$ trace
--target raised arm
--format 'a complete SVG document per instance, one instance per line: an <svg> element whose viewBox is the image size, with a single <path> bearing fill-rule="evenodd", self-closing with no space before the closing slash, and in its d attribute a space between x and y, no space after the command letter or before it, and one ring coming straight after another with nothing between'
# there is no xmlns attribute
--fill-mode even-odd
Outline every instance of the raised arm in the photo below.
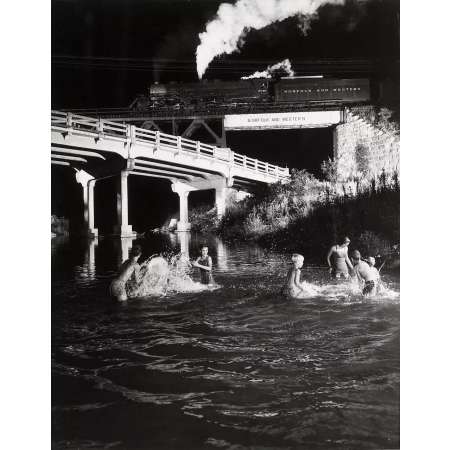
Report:
<svg viewBox="0 0 450 450"><path fill-rule="evenodd" d="M334 251L334 246L333 246L329 249L326 259L327 257L327 261L329 268L332 268L331 261L331 257Z"/></svg>

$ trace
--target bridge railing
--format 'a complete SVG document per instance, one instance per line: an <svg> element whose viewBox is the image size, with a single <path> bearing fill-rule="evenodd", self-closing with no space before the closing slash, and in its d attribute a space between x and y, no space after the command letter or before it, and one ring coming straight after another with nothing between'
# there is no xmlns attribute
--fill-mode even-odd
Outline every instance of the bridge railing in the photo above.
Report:
<svg viewBox="0 0 450 450"><path fill-rule="evenodd" d="M227 148L222 148L158 131L149 130L136 127L132 125L88 117L82 115L65 112L51 111L51 127L65 132L75 132L83 134L95 135L99 138L106 137L125 142L147 144L157 149L162 145L177 153L185 153L194 154L198 156L216 159L247 169L274 177L281 180L288 180L290 177L288 168L284 168L236 153Z"/></svg>

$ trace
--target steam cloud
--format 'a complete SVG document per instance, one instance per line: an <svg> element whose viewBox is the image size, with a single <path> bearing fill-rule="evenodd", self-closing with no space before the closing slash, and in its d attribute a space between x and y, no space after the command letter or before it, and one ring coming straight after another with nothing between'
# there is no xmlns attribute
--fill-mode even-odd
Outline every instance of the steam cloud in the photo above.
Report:
<svg viewBox="0 0 450 450"><path fill-rule="evenodd" d="M197 71L200 80L202 78L210 62L216 57L222 54L231 54L243 45L246 34L252 29L258 30L278 21L297 15L300 22L300 29L305 33L309 27L306 18L312 16L320 6L326 3L337 4L343 4L345 0L239 0L233 5L222 3L219 7L215 18L206 24L206 31L199 35L200 43L196 51Z"/></svg>
<svg viewBox="0 0 450 450"><path fill-rule="evenodd" d="M291 67L291 63L289 59L284 60L271 66L268 66L266 70L261 72L257 71L249 76L244 76L240 78L244 80L255 78L272 78L272 73L282 70L290 77L293 77L295 74Z"/></svg>

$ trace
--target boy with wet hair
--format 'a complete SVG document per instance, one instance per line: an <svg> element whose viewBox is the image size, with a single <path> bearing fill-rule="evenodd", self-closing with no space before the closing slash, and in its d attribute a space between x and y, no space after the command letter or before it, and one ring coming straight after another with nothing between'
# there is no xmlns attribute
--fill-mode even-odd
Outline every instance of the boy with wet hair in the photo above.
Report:
<svg viewBox="0 0 450 450"><path fill-rule="evenodd" d="M201 283L207 285L213 285L212 270L212 260L208 253L208 246L203 246L201 250L201 254L192 265L200 269Z"/></svg>
<svg viewBox="0 0 450 450"><path fill-rule="evenodd" d="M354 270L358 280L363 281L364 285L362 293L364 295L370 295L376 293L376 287L377 281L379 277L378 271L373 267L371 268L368 263L361 259L361 254L357 249L352 252L351 258L353 265Z"/></svg>
<svg viewBox="0 0 450 450"><path fill-rule="evenodd" d="M138 244L134 244L130 250L129 257L121 266L119 270L119 275L110 283L110 293L113 298L119 301L124 301L128 299L127 293L125 287L126 283L131 280L138 284L141 279L141 275L140 271L141 267L138 262L137 262L142 253L142 247Z"/></svg>
<svg viewBox="0 0 450 450"><path fill-rule="evenodd" d="M282 292L286 295L290 297L295 297L302 289L300 282L301 269L303 266L304 258L301 254L295 253L291 256L292 265L288 272L285 285L284 286Z"/></svg>

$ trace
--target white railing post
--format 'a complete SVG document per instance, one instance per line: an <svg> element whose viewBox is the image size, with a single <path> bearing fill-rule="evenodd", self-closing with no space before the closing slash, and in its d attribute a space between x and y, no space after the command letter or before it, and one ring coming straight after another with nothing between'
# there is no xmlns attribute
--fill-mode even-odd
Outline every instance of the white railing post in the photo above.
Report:
<svg viewBox="0 0 450 450"><path fill-rule="evenodd" d="M181 144L181 136L177 136L177 154L181 152L182 149Z"/></svg>
<svg viewBox="0 0 450 450"><path fill-rule="evenodd" d="M156 131L155 140L155 151L159 150L160 148L160 131Z"/></svg>
<svg viewBox="0 0 450 450"><path fill-rule="evenodd" d="M247 168L247 158L244 154L243 159L243 167L246 168Z"/></svg>
<svg viewBox="0 0 450 450"><path fill-rule="evenodd" d="M268 162L266 162L265 165L265 171L267 175L269 172Z"/></svg>
<svg viewBox="0 0 450 450"><path fill-rule="evenodd" d="M99 138L102 138L104 135L104 126L103 119L99 119L97 123L97 131L99 135Z"/></svg>
<svg viewBox="0 0 450 450"><path fill-rule="evenodd" d="M72 135L73 124L73 120L72 113L67 113L66 120L66 125L68 129L66 133L64 133L64 137Z"/></svg>
<svg viewBox="0 0 450 450"><path fill-rule="evenodd" d="M256 158L254 161L254 170L257 171L258 171L258 161Z"/></svg>
<svg viewBox="0 0 450 450"><path fill-rule="evenodd" d="M134 125L130 125L131 144L136 144L136 126Z"/></svg>
<svg viewBox="0 0 450 450"><path fill-rule="evenodd" d="M200 156L201 150L200 142L198 141L196 141L196 155L197 157Z"/></svg>
<svg viewBox="0 0 450 450"><path fill-rule="evenodd" d="M217 157L216 156L216 151L217 147L215 146L213 146L212 153L213 158Z"/></svg>

